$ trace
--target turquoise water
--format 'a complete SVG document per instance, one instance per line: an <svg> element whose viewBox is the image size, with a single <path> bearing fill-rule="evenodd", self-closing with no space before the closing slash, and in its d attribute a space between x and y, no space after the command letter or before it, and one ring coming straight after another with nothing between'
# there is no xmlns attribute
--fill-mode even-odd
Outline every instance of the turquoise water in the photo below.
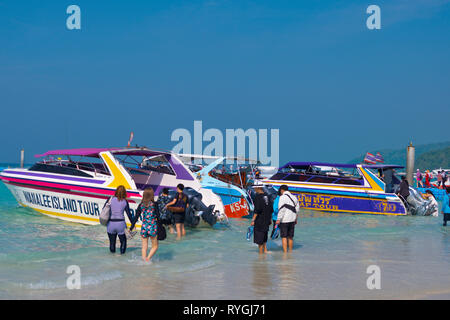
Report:
<svg viewBox="0 0 450 320"><path fill-rule="evenodd" d="M99 226L85 226L44 216L29 209L19 207L4 185L0 183L0 299L253 299L357 299L450 298L450 228L442 227L442 217L400 217L357 215L334 215L303 212L295 235L294 252L287 255L282 254L280 240L268 242L270 254L260 257L254 244L244 239L249 220L231 220L230 226L207 227L187 230L187 236L178 242L173 234L161 243L153 263L143 263L140 257L140 242L138 238L131 240L127 253L123 256L108 253L105 227ZM81 290L70 290L66 288L67 268L71 265L78 265L81 271ZM381 272L381 290L369 290L365 284L369 275L365 272L369 265L379 265Z"/></svg>

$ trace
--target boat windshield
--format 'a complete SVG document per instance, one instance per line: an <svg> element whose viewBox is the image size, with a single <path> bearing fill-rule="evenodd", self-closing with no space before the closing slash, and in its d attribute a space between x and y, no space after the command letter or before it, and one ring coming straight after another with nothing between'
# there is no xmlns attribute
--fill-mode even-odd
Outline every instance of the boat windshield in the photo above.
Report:
<svg viewBox="0 0 450 320"><path fill-rule="evenodd" d="M138 190L144 190L149 187L154 187L154 181L156 180L152 179L153 175L161 175L165 174L172 175L176 175L165 155L160 155L149 157L144 156L124 155L114 155L115 157L128 172L135 183ZM161 179L160 177L155 179Z"/></svg>
<svg viewBox="0 0 450 320"><path fill-rule="evenodd" d="M344 168L310 165L304 166L290 166L282 168L274 175L269 179L273 180L277 180L299 182L323 183L330 184L355 185L363 185L364 181L359 171L356 167L351 168L347 167Z"/></svg>
<svg viewBox="0 0 450 320"><path fill-rule="evenodd" d="M128 172L134 177L134 175L149 175L153 172L165 174L175 175L174 171L166 157L163 155L159 155L151 157L128 155L115 155L115 157Z"/></svg>
<svg viewBox="0 0 450 320"><path fill-rule="evenodd" d="M77 176L89 177L93 177L97 175L110 175L109 171L101 159L91 157L75 156L48 156L47 158L35 164L29 168L30 171L34 171L49 172Z"/></svg>
<svg viewBox="0 0 450 320"><path fill-rule="evenodd" d="M224 158L215 165L216 166L209 171L209 176L226 183L229 183L241 188L245 188L255 176L257 169L257 161L241 158ZM204 159L202 155L178 155L183 162L187 165L192 172L197 172L201 170L206 166L210 164L212 160L217 160L221 157L210 157Z"/></svg>
<svg viewBox="0 0 450 320"><path fill-rule="evenodd" d="M367 168L371 173L375 175L382 180L385 184L385 192L388 193L392 193L396 190L397 190L401 182L401 180L398 175L398 173L394 168L390 168L388 167L386 168Z"/></svg>

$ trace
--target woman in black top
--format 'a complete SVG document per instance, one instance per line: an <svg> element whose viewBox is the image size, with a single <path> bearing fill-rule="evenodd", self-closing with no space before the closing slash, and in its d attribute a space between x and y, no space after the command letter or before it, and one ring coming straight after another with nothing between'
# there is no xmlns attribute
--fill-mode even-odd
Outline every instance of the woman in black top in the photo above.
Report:
<svg viewBox="0 0 450 320"><path fill-rule="evenodd" d="M184 188L184 184L178 184L177 189L177 194L175 198L164 207L173 212L173 216L176 228L177 234L177 239L181 239L181 236L185 236L185 226L184 228L185 213L188 206L187 200L187 196L183 192Z"/></svg>
<svg viewBox="0 0 450 320"><path fill-rule="evenodd" d="M261 187L256 187L255 190L257 194L256 195L254 205L255 207L251 225L254 226L254 243L258 244L260 254L268 252L267 247L268 236L269 228L271 221L273 210L273 205L270 200L268 195L266 195Z"/></svg>

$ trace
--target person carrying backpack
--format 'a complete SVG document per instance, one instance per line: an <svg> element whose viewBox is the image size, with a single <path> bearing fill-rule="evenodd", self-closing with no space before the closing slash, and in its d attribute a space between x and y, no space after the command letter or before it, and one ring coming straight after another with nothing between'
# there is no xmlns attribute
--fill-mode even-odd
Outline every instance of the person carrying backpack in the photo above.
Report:
<svg viewBox="0 0 450 320"><path fill-rule="evenodd" d="M297 224L298 214L300 208L299 204L298 199L289 192L287 185L282 185L279 189L280 199L279 197L278 214L276 223L279 225L280 230L280 234L282 241L283 251L286 252L293 249L293 242L295 226Z"/></svg>
<svg viewBox="0 0 450 320"><path fill-rule="evenodd" d="M179 239L186 234L184 225L185 219L186 211L189 206L187 196L183 192L184 188L184 184L177 184L177 194L175 198L170 202L166 204L164 208L172 211L177 233L177 239Z"/></svg>

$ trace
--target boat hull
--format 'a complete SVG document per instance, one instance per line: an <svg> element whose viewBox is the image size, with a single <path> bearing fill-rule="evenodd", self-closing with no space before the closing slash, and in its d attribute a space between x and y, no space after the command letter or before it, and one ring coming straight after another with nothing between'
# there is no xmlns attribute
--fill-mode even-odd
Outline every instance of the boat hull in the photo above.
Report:
<svg viewBox="0 0 450 320"><path fill-rule="evenodd" d="M217 195L221 198L224 207L225 213L228 218L241 218L250 214L250 209L246 199L244 198L242 194L235 190L231 188L218 187L214 187L204 186L206 189L210 189Z"/></svg>
<svg viewBox="0 0 450 320"><path fill-rule="evenodd" d="M289 191L297 197L301 208L311 210L340 213L367 214L394 215L406 215L407 211L403 203L395 194L375 193L338 190L329 190L289 186ZM277 189L282 185L269 184Z"/></svg>
<svg viewBox="0 0 450 320"><path fill-rule="evenodd" d="M33 188L8 184L10 183L4 183L21 206L33 209L47 216L61 219L67 221L91 225L95 225L99 224L99 215L108 197L104 197L85 195L85 196L66 193L61 193L49 190L41 190ZM133 215L137 207L137 203L130 201L130 210ZM139 229L141 225L140 221L135 224ZM130 221L125 217L127 225L130 226Z"/></svg>

